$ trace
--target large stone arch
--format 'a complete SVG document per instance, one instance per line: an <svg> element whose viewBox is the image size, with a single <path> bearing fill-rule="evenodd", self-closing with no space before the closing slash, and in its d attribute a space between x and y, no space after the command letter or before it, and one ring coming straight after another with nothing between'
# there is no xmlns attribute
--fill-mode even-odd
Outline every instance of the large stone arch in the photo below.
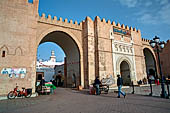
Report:
<svg viewBox="0 0 170 113"><path fill-rule="evenodd" d="M53 27L51 28L50 28L46 30L41 32L40 35L39 34L36 38L36 47L38 45L43 38L44 37L48 34L52 32L57 31L63 32L67 34L71 37L73 38L73 39L76 43L80 51L80 53L83 53L83 50L82 45L78 39L78 38L74 33L69 30L65 28L59 27Z"/></svg>
<svg viewBox="0 0 170 113"><path fill-rule="evenodd" d="M49 34L53 32L62 32L66 34L70 37L71 37L73 41L74 41L78 48L78 50L80 54L80 62L79 60L80 64L80 70L81 86L85 87L84 86L84 67L83 62L84 64L83 59L83 52L82 43L80 42L82 37L78 37L70 30L69 29L55 26L56 27L53 27L43 31L41 31L41 34L40 32L38 36L37 34L36 41L36 46L37 48L43 38ZM36 48L36 52L37 54L37 50ZM42 30L41 28L40 30Z"/></svg>
<svg viewBox="0 0 170 113"><path fill-rule="evenodd" d="M154 58L154 59L156 59L156 56L154 50L153 51L152 47L144 45L142 46L142 50L147 49L149 49L152 54ZM155 60L156 61L157 64L157 61Z"/></svg>
<svg viewBox="0 0 170 113"><path fill-rule="evenodd" d="M159 76L157 74L157 63L156 56L152 48L150 47L144 46L143 49L143 51L145 63L144 62L145 66L146 74L148 75L149 74L149 70L154 70L156 73L155 77ZM149 59L145 57L152 57L148 60L146 59ZM146 55L147 54L149 55ZM148 66L149 65L151 66Z"/></svg>

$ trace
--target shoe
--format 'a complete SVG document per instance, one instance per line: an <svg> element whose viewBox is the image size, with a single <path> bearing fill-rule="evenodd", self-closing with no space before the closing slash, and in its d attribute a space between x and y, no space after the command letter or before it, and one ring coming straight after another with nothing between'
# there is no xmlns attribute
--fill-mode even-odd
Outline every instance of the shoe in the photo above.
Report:
<svg viewBox="0 0 170 113"><path fill-rule="evenodd" d="M117 96L117 98L120 98L120 96Z"/></svg>
<svg viewBox="0 0 170 113"><path fill-rule="evenodd" d="M124 96L125 99L126 95L126 93Z"/></svg>

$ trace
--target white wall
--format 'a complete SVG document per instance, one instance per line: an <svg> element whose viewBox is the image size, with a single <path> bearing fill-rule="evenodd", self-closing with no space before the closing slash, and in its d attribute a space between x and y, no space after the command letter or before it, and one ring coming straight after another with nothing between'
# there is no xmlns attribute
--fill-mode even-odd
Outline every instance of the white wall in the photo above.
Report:
<svg viewBox="0 0 170 113"><path fill-rule="evenodd" d="M53 75L55 74L54 68L41 68L36 70L38 71L36 72L44 72L44 75L45 81L49 81L53 79Z"/></svg>

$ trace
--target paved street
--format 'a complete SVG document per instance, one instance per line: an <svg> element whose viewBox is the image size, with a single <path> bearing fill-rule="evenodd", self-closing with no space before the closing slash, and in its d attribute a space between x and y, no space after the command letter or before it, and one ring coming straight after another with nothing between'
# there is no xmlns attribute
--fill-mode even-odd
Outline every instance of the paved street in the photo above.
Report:
<svg viewBox="0 0 170 113"><path fill-rule="evenodd" d="M117 98L116 99L117 95L116 93L103 94L99 96L91 95L84 91L79 91L68 89L58 88L55 90L55 94L51 95L43 95L33 98L26 98L20 99L22 98L11 100L1 100L0 103L0 113L170 113L170 99L164 99L157 97L152 97L148 96L127 94L127 96L124 100L123 96L122 98Z"/></svg>

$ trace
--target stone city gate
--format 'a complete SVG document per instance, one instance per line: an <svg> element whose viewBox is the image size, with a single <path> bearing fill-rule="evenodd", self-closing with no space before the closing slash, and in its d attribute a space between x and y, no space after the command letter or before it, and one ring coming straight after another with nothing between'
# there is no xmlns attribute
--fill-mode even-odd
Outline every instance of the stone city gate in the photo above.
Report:
<svg viewBox="0 0 170 113"><path fill-rule="evenodd" d="M0 95L6 94L11 90L17 85L22 87L31 88L35 91L36 69L36 61L37 49L40 44L46 42L53 42L59 45L64 51L67 57L67 62L78 62L71 66L71 65L67 67L67 76L71 77L73 73L76 74L78 83L77 85L81 85L87 89L88 85L93 83L95 77L99 75L100 79L107 77L108 75L112 75L115 80L116 85L116 75L121 73L121 70L125 69L124 67L129 67L129 79L135 83L140 80L147 76L147 71L150 67L156 70L156 64L155 57L154 53L152 49L149 45L149 40L143 39L142 40L140 31L135 28L130 27L113 22L109 20L101 19L97 16L94 21L90 17L86 17L85 20L78 24L77 21L73 22L72 20L68 21L67 19L57 18L55 15L53 18L49 15L46 17L44 13L40 17L38 13L38 8L39 0L34 0L33 3L29 3L28 0L1 0L0 3L0 35L0 51L1 55L0 60ZM152 59L152 66L145 64L149 62L148 59ZM121 68L121 64L126 64L126 62L128 66L122 66L124 68ZM143 50L145 49L149 51Z"/></svg>

